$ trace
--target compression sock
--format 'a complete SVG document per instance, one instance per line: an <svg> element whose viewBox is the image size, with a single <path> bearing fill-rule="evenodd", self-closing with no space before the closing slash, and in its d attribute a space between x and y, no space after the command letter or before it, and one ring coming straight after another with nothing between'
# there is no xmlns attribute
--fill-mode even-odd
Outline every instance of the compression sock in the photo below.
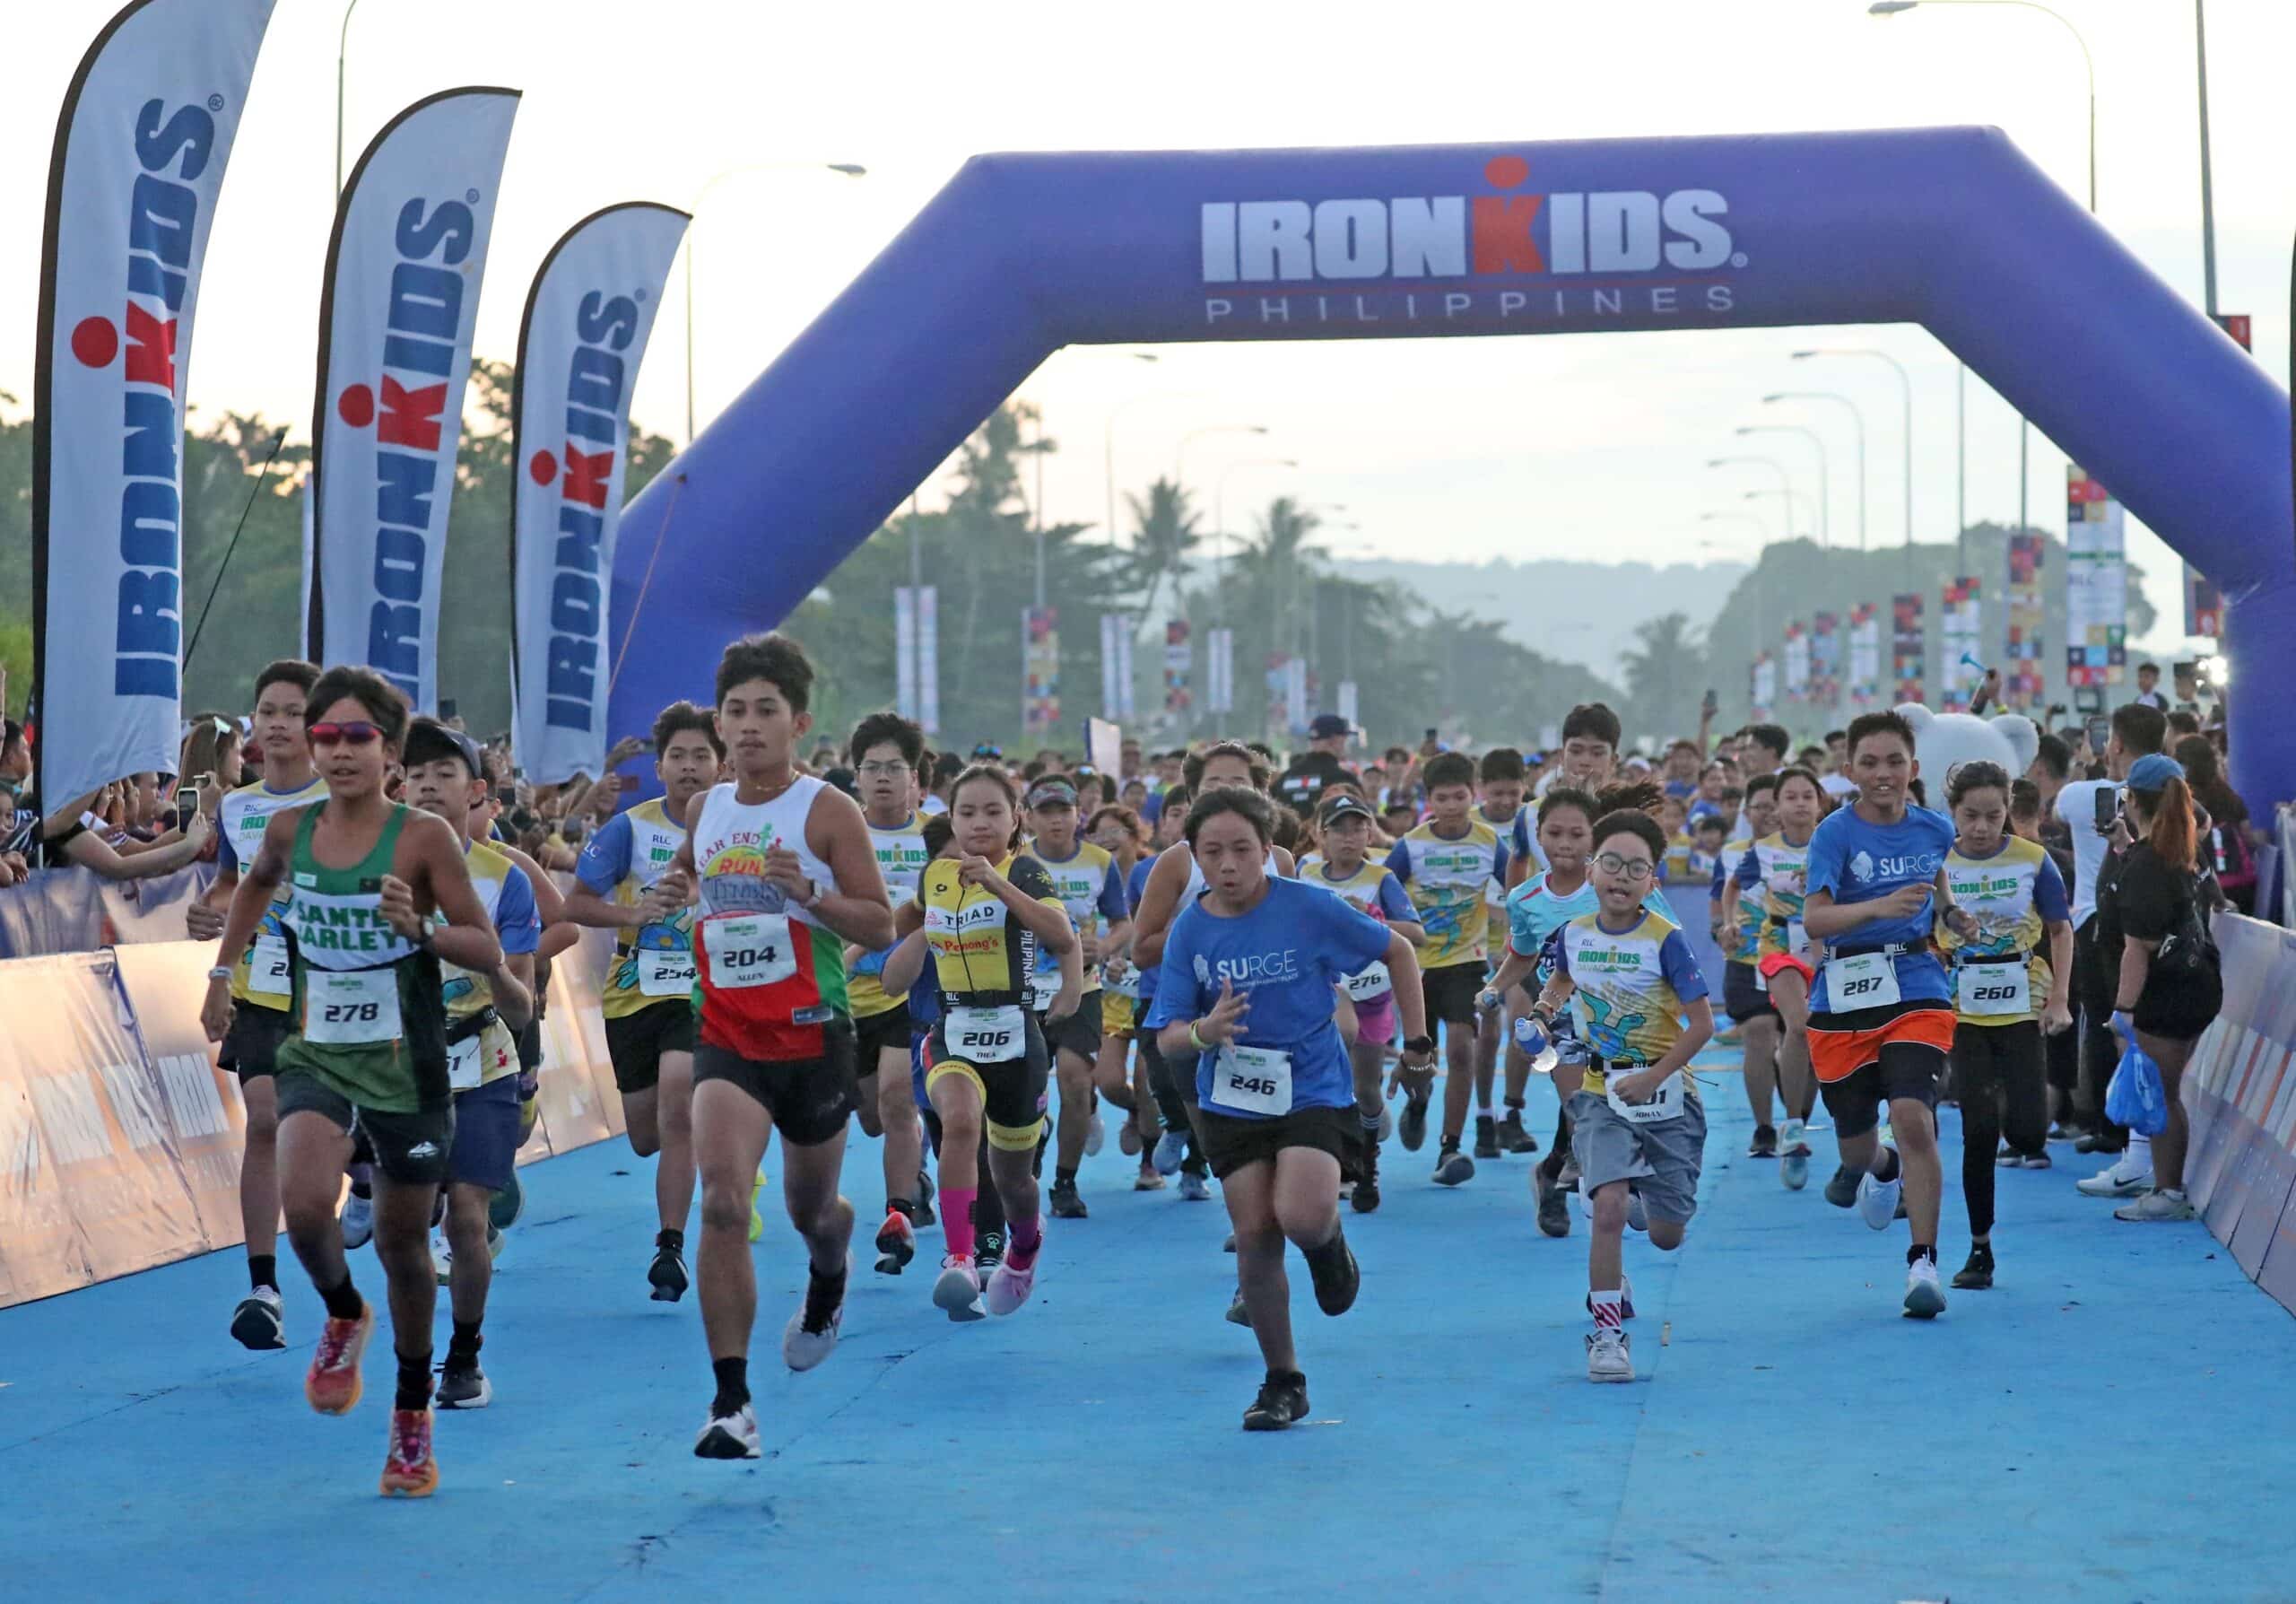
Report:
<svg viewBox="0 0 2296 1604"><path fill-rule="evenodd" d="M274 1254L249 1255L247 1260L251 1288L259 1289L277 1286L276 1275L276 1258Z"/></svg>
<svg viewBox="0 0 2296 1604"><path fill-rule="evenodd" d="M1024 1270L1030 1268L1043 1242L1041 1216L1033 1215L1024 1220L1014 1220L1010 1223L1006 1259L1015 1270Z"/></svg>
<svg viewBox="0 0 2296 1604"><path fill-rule="evenodd" d="M751 1395L746 1380L746 1357L730 1357L715 1359L711 1363L716 1378L717 1392L712 1406L712 1416L720 1417L733 1415L751 1401Z"/></svg>
<svg viewBox="0 0 2296 1604"><path fill-rule="evenodd" d="M395 1408L401 1410L422 1410L429 1408L431 1395L431 1352L427 1349L414 1356L400 1353L396 1356L397 1369Z"/></svg>
<svg viewBox="0 0 2296 1604"><path fill-rule="evenodd" d="M347 1271L342 1281L334 1288L317 1287L330 1317L339 1319L357 1319L365 1308L363 1300L353 1286Z"/></svg>
<svg viewBox="0 0 2296 1604"><path fill-rule="evenodd" d="M454 1320L448 1352L448 1363L459 1359L474 1361L483 1344L481 1322Z"/></svg>
<svg viewBox="0 0 2296 1604"><path fill-rule="evenodd" d="M939 1205L948 1253L970 1257L975 1250L975 1228L972 1214L972 1206L977 1191L975 1188L961 1189L944 1185L939 1195Z"/></svg>

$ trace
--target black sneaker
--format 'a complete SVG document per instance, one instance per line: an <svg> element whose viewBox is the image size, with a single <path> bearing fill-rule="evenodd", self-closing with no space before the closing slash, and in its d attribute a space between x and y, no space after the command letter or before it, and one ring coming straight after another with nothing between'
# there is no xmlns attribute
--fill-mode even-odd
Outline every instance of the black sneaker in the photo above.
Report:
<svg viewBox="0 0 2296 1604"><path fill-rule="evenodd" d="M1002 1232L982 1232L978 1237L975 1256L976 1272L981 1286L985 1289L991 1274L1003 1261L1004 1248L1004 1237Z"/></svg>
<svg viewBox="0 0 2296 1604"><path fill-rule="evenodd" d="M1758 1158L1775 1158L1778 1155L1778 1139L1776 1129L1768 1125L1756 1126L1749 1146L1748 1156Z"/></svg>
<svg viewBox="0 0 2296 1604"><path fill-rule="evenodd" d="M1297 1372L1269 1372L1254 1402L1244 1414L1243 1425L1247 1431L1280 1431L1307 1416L1309 1408L1303 1373Z"/></svg>
<svg viewBox="0 0 2296 1604"><path fill-rule="evenodd" d="M916 1227L928 1227L937 1223L937 1216L934 1204L935 1187L932 1176L921 1168L918 1174L918 1201L910 1216L911 1223Z"/></svg>
<svg viewBox="0 0 2296 1604"><path fill-rule="evenodd" d="M1478 1114L1475 1119L1475 1135L1473 1153L1474 1158L1481 1160L1494 1160L1500 1155L1500 1148L1497 1139L1496 1124L1493 1117L1488 1114Z"/></svg>
<svg viewBox="0 0 2296 1604"><path fill-rule="evenodd" d="M1404 1111L1398 1120L1397 1133L1405 1150L1417 1151L1422 1146L1427 1130L1429 1095L1407 1096Z"/></svg>
<svg viewBox="0 0 2296 1604"><path fill-rule="evenodd" d="M1837 1207L1848 1208L1856 1206L1859 1180L1858 1172L1846 1165L1839 1167L1823 1190L1825 1200Z"/></svg>
<svg viewBox="0 0 2296 1604"><path fill-rule="evenodd" d="M1995 1260L1989 1244L1972 1245L1967 1263L1952 1277L1952 1286L1958 1290L1977 1290L1990 1289L1993 1285Z"/></svg>
<svg viewBox="0 0 2296 1604"><path fill-rule="evenodd" d="M484 1408L491 1401L491 1385L481 1368L476 1353L462 1354L450 1350L446 1360L439 1367L439 1381L435 1396L436 1408L470 1409Z"/></svg>
<svg viewBox="0 0 2296 1604"><path fill-rule="evenodd" d="M1474 1161L1462 1151L1455 1138L1444 1138L1433 1178L1438 1184L1455 1187L1472 1178L1475 1172Z"/></svg>
<svg viewBox="0 0 2296 1604"><path fill-rule="evenodd" d="M1538 1140L1522 1123L1521 1111L1510 1109L1498 1125L1497 1135L1500 1146L1505 1152L1517 1155L1535 1153L1540 1150Z"/></svg>
<svg viewBox="0 0 2296 1604"><path fill-rule="evenodd" d="M237 1307L230 1327L230 1335L248 1349L260 1351L284 1349L283 1298L278 1289L268 1286L254 1289Z"/></svg>
<svg viewBox="0 0 2296 1604"><path fill-rule="evenodd" d="M1050 1190L1049 1212L1054 1218L1088 1218L1088 1211L1080 1196L1074 1181L1056 1181Z"/></svg>
<svg viewBox="0 0 2296 1604"><path fill-rule="evenodd" d="M689 1285L687 1271L681 1254L676 1248L666 1245L657 1245L657 1250L648 1274L652 1301L676 1302L682 1298Z"/></svg>
<svg viewBox="0 0 2296 1604"><path fill-rule="evenodd" d="M1367 1138L1364 1144L1359 1172L1351 1202L1354 1212L1368 1213L1376 1211L1380 1204L1378 1165L1378 1142Z"/></svg>
<svg viewBox="0 0 2296 1604"><path fill-rule="evenodd" d="M1567 1200L1567 1194L1557 1175L1552 1176L1543 1164L1535 1171L1537 1197L1537 1224L1542 1233L1555 1239L1570 1235L1570 1207Z"/></svg>
<svg viewBox="0 0 2296 1604"><path fill-rule="evenodd" d="M1361 1282L1360 1268L1341 1231L1326 1249L1306 1255L1318 1307L1329 1317L1344 1313L1357 1299ZM1326 1251L1336 1247L1336 1253Z"/></svg>

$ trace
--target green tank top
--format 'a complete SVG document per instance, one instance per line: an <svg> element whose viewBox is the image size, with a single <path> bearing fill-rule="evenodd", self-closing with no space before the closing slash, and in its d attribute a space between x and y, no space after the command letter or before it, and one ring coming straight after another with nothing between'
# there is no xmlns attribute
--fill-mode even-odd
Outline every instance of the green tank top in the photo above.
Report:
<svg viewBox="0 0 2296 1604"><path fill-rule="evenodd" d="M436 955L394 930L379 912L380 879L392 869L396 846L411 808L396 806L368 855L356 865L340 868L320 864L311 847L315 826L328 804L322 801L303 812L288 867L292 895L283 918L292 967L294 1033L277 1051L279 1068L308 1073L358 1107L400 1114L444 1108L450 1103L441 974Z"/></svg>

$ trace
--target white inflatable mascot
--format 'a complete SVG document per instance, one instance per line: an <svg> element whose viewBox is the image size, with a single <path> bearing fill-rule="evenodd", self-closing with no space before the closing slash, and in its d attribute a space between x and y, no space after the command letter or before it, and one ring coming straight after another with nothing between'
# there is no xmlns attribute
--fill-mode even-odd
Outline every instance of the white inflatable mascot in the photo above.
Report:
<svg viewBox="0 0 2296 1604"><path fill-rule="evenodd" d="M2036 757L2039 731L2031 719L2021 714L2005 713L1987 718L1961 713L1936 713L1920 703L1905 703L1895 709L1914 728L1919 774L1928 807L1945 811L1945 785L1953 767L1970 761L1990 761L2001 765L2013 781L2023 776Z"/></svg>

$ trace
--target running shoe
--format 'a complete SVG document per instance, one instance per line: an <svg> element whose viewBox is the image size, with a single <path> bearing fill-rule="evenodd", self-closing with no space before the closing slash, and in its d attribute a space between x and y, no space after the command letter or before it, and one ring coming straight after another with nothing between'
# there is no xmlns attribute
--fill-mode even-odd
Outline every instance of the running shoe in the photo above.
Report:
<svg viewBox="0 0 2296 1604"><path fill-rule="evenodd" d="M1243 1429L1255 1432L1283 1430L1307 1416L1309 1408L1303 1373L1296 1372L1269 1373L1262 1384L1254 1403L1244 1412Z"/></svg>
<svg viewBox="0 0 2296 1604"><path fill-rule="evenodd" d="M2028 1170L2048 1170L2053 1168L2053 1162L2044 1150L2043 1152L2022 1155L2020 1167Z"/></svg>
<svg viewBox="0 0 2296 1604"><path fill-rule="evenodd" d="M1636 1318L1631 1278L1622 1274L1621 1296L1621 1312L1622 1320L1631 1320ZM1591 1316L1593 1311L1591 1291L1585 1297L1585 1308Z"/></svg>
<svg viewBox="0 0 2296 1604"><path fill-rule="evenodd" d="M1576 1192L1579 1189L1580 1169L1574 1154L1566 1152L1558 1183L1566 1190Z"/></svg>
<svg viewBox="0 0 2296 1604"><path fill-rule="evenodd" d="M1477 1160L1494 1160L1501 1155L1498 1138L1495 1119L1488 1113L1478 1113L1475 1118L1475 1133L1473 1155Z"/></svg>
<svg viewBox="0 0 2296 1604"><path fill-rule="evenodd" d="M371 1239L373 1228L373 1201L371 1197L362 1197L354 1191L348 1196L344 1204L340 1221L344 1245L346 1250L355 1250L367 1244Z"/></svg>
<svg viewBox="0 0 2296 1604"><path fill-rule="evenodd" d="M451 1243L443 1230L433 1229L430 1234L430 1254L434 1268L437 1284L442 1287L450 1285L453 1255Z"/></svg>
<svg viewBox="0 0 2296 1604"><path fill-rule="evenodd" d="M848 1275L842 1272L831 1281L809 1272L805 1297L785 1328L782 1348L785 1364L793 1372L803 1373L818 1365L832 1353L838 1342L844 1305Z"/></svg>
<svg viewBox="0 0 2296 1604"><path fill-rule="evenodd" d="M934 1204L935 1186L930 1174L920 1168L917 1193L918 1201L911 1217L911 1224L918 1228L926 1228L937 1223L937 1216Z"/></svg>
<svg viewBox="0 0 2296 1604"><path fill-rule="evenodd" d="M2076 1181L2076 1190L2085 1196L2115 1199L2140 1197L2152 1190L2152 1171L2140 1159L2132 1163L2132 1156L2126 1152L2107 1170Z"/></svg>
<svg viewBox="0 0 2296 1604"><path fill-rule="evenodd" d="M2154 1189L2114 1211L2114 1218L2131 1223L2159 1223L2189 1221L2198 1217L2184 1191Z"/></svg>
<svg viewBox="0 0 2296 1604"><path fill-rule="evenodd" d="M419 1410L395 1409L391 1420L386 1461L380 1478L379 1490L384 1496L427 1497L436 1491L439 1478L432 1449L432 1412L426 1408Z"/></svg>
<svg viewBox="0 0 2296 1604"><path fill-rule="evenodd" d="M1361 1278L1360 1266L1341 1231L1335 1234L1338 1255L1307 1255L1318 1305L1327 1317L1341 1315L1352 1306L1360 1291Z"/></svg>
<svg viewBox="0 0 2296 1604"><path fill-rule="evenodd" d="M942 1260L942 1268L932 1291L933 1303L946 1312L952 1321L970 1321L987 1318L980 1299L980 1286L973 1257L952 1252Z"/></svg>
<svg viewBox="0 0 2296 1604"><path fill-rule="evenodd" d="M1519 1110L1510 1110L1497 1126L1497 1138L1500 1147L1507 1153L1519 1155L1539 1152L1539 1141L1523 1125Z"/></svg>
<svg viewBox="0 0 2296 1604"><path fill-rule="evenodd" d="M1534 1182L1537 1194L1537 1224L1543 1234L1554 1238L1568 1237L1570 1229L1568 1198L1557 1177L1550 1174L1542 1164L1534 1169Z"/></svg>
<svg viewBox="0 0 2296 1604"><path fill-rule="evenodd" d="M759 1207L759 1198L768 1181L762 1170L753 1179L752 1206L747 1240L752 1243L762 1241L765 1232L765 1223Z"/></svg>
<svg viewBox="0 0 2296 1604"><path fill-rule="evenodd" d="M483 1408L491 1401L491 1389L474 1352L465 1357L450 1350L448 1358L439 1367L439 1381L435 1396L438 1408Z"/></svg>
<svg viewBox="0 0 2296 1604"><path fill-rule="evenodd" d="M1770 1158L1779 1156L1779 1139L1776 1129L1767 1124L1755 1127L1746 1155L1754 1158Z"/></svg>
<svg viewBox="0 0 2296 1604"><path fill-rule="evenodd" d="M1811 1150L1806 1139L1805 1122L1799 1120L1788 1119L1785 1122L1780 1134L1780 1183L1788 1190L1802 1190L1806 1186Z"/></svg>
<svg viewBox="0 0 2296 1604"><path fill-rule="evenodd" d="M1860 1172L1841 1164L1823 1190L1823 1196L1830 1204L1841 1208L1849 1208L1857 1205L1859 1198Z"/></svg>
<svg viewBox="0 0 2296 1604"><path fill-rule="evenodd" d="M984 1295L987 1312L994 1316L1007 1316L1020 1309L1031 1297L1043 1244L1039 1242L1038 1249L1026 1256L1027 1263L1016 1263L1016 1255L1009 1254L996 1268L990 1278Z"/></svg>
<svg viewBox="0 0 2296 1604"><path fill-rule="evenodd" d="M1472 1178L1475 1172L1474 1160L1448 1140L1440 1151L1432 1179L1439 1184L1454 1188ZM1406 1137L1406 1146L1411 1146Z"/></svg>
<svg viewBox="0 0 2296 1604"><path fill-rule="evenodd" d="M1170 1176L1179 1172L1185 1158L1189 1138L1187 1129L1182 1129L1166 1130L1157 1142L1152 1156L1153 1168L1161 1174Z"/></svg>
<svg viewBox="0 0 2296 1604"><path fill-rule="evenodd" d="M2076 1152L2083 1154L2097 1152L2118 1153L2124 1150L2125 1144L2117 1141L2105 1132L2093 1130L2084 1131L2074 1138L2074 1145Z"/></svg>
<svg viewBox="0 0 2296 1604"><path fill-rule="evenodd" d="M1392 1109L1383 1104L1381 1109L1378 1138L1380 1142L1384 1143L1392 1139L1394 1136L1396 1122Z"/></svg>
<svg viewBox="0 0 2296 1604"><path fill-rule="evenodd" d="M1886 1230L1896 1216L1903 1188L1903 1170L1901 1161L1898 1177L1886 1182L1880 1181L1869 1171L1858 1179L1856 1201L1862 1218L1874 1231Z"/></svg>
<svg viewBox="0 0 2296 1604"><path fill-rule="evenodd" d="M1614 1383L1632 1382L1636 1378L1631 1356L1631 1338L1621 1329L1604 1329L1587 1334L1585 1338L1587 1358L1587 1378L1590 1382Z"/></svg>
<svg viewBox="0 0 2296 1604"><path fill-rule="evenodd" d="M1354 1212L1370 1213L1378 1210L1381 1200L1378 1170L1378 1145L1375 1142L1366 1142L1361 1161L1359 1173L1350 1202Z"/></svg>
<svg viewBox="0 0 2296 1604"><path fill-rule="evenodd" d="M887 1216L875 1237L877 1254L874 1268L880 1274L899 1275L915 1255L915 1230L909 1218L900 1210L889 1208Z"/></svg>
<svg viewBox="0 0 2296 1604"><path fill-rule="evenodd" d="M713 1414L698 1434L693 1451L696 1457L717 1460L759 1459L761 1455L759 1430L752 1406L746 1403L728 1414Z"/></svg>
<svg viewBox="0 0 2296 1604"><path fill-rule="evenodd" d="M1946 1309L1946 1300L1940 1284L1938 1270L1935 1260L1924 1255L1916 1259L1909 1265L1903 1307L1906 1317L1925 1320L1933 1319Z"/></svg>
<svg viewBox="0 0 2296 1604"><path fill-rule="evenodd" d="M1205 1176L1193 1172L1182 1172L1178 1190L1181 1199L1192 1202L1209 1201L1210 1192Z"/></svg>
<svg viewBox="0 0 2296 1604"><path fill-rule="evenodd" d="M283 1349L283 1300L275 1287L265 1286L254 1289L237 1307L230 1327L231 1336L248 1349L258 1351Z"/></svg>
<svg viewBox="0 0 2296 1604"><path fill-rule="evenodd" d="M1083 1151L1087 1157L1096 1156L1102 1151L1106 1137L1105 1121L1096 1107L1088 1119Z"/></svg>
<svg viewBox="0 0 2296 1604"><path fill-rule="evenodd" d="M489 1208L490 1221L495 1230L508 1232L523 1215L524 1193L517 1170L514 1166L506 1187L491 1194Z"/></svg>
<svg viewBox="0 0 2296 1604"><path fill-rule="evenodd" d="M1243 1291L1239 1281L1234 1290L1231 1304L1226 1312L1225 1318L1228 1323L1246 1327L1249 1327L1248 1312Z"/></svg>
<svg viewBox="0 0 2296 1604"><path fill-rule="evenodd" d="M1167 1184L1165 1178L1151 1166L1141 1171L1135 1175L1132 1189L1136 1192L1163 1190Z"/></svg>
<svg viewBox="0 0 2296 1604"><path fill-rule="evenodd" d="M1997 1167L2013 1169L2022 1167L2022 1155L2014 1148L2005 1143L1996 1153L1996 1161Z"/></svg>
<svg viewBox="0 0 2296 1604"><path fill-rule="evenodd" d="M347 1414L360 1400L363 1389L360 1363L375 1326L374 1305L366 1303L358 1316L347 1319L326 1318L305 1382L306 1399L316 1411L334 1415Z"/></svg>
<svg viewBox="0 0 2296 1604"><path fill-rule="evenodd" d="M651 1301L674 1303L681 1299L689 1286L687 1270L678 1248L657 1242L657 1249L648 1273Z"/></svg>
<svg viewBox="0 0 2296 1604"><path fill-rule="evenodd" d="M1989 1244L1972 1244L1967 1262L1952 1277L1952 1286L1956 1290L1989 1290L1993 1286L1995 1261Z"/></svg>
<svg viewBox="0 0 2296 1604"><path fill-rule="evenodd" d="M1049 1212L1054 1218L1088 1218L1088 1208L1080 1197L1075 1181L1056 1180L1050 1190Z"/></svg>
<svg viewBox="0 0 2296 1604"><path fill-rule="evenodd" d="M1631 1186L1627 1208L1627 1227L1636 1232L1647 1234L1648 1226L1647 1208L1639 1192Z"/></svg>
<svg viewBox="0 0 2296 1604"><path fill-rule="evenodd" d="M1005 1249L1005 1239L1002 1232L986 1231L978 1234L974 1255L977 1286L984 1291L996 1266L1003 1261Z"/></svg>
<svg viewBox="0 0 2296 1604"><path fill-rule="evenodd" d="M1398 1128L1403 1146L1409 1151L1417 1151L1422 1146L1426 1136L1430 1097L1423 1094L1407 1096L1404 1111L1398 1122Z"/></svg>
<svg viewBox="0 0 2296 1604"><path fill-rule="evenodd" d="M1226 1253L1232 1254L1236 1252L1236 1241L1235 1233L1231 1230L1224 1238L1222 1251Z"/></svg>

